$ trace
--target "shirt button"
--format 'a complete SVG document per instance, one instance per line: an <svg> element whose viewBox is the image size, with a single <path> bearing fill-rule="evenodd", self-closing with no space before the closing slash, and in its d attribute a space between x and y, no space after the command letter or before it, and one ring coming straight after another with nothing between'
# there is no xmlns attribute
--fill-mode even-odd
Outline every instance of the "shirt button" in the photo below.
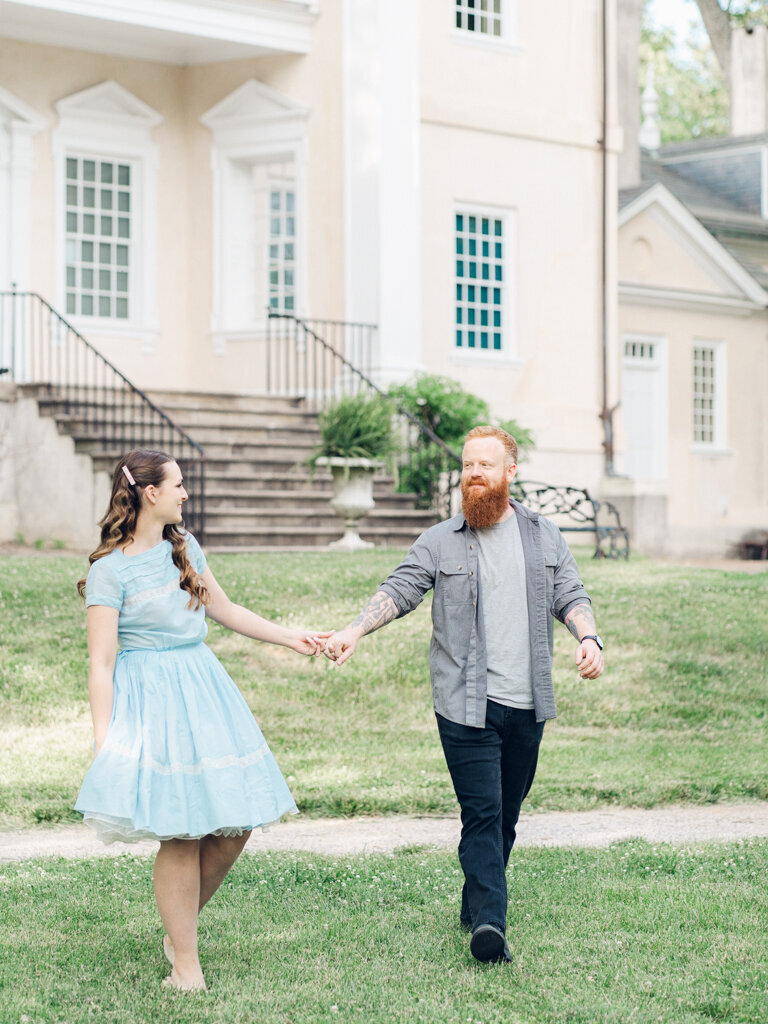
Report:
<svg viewBox="0 0 768 1024"><path fill-rule="evenodd" d="M472 550L474 549L474 545L470 545L469 547L471 551Z"/></svg>
<svg viewBox="0 0 768 1024"><path fill-rule="evenodd" d="M462 568L462 566L460 565L457 566L458 570L461 570Z"/></svg>
<svg viewBox="0 0 768 1024"><path fill-rule="evenodd" d="M473 576L473 572L471 571L469 571L469 576Z"/></svg>

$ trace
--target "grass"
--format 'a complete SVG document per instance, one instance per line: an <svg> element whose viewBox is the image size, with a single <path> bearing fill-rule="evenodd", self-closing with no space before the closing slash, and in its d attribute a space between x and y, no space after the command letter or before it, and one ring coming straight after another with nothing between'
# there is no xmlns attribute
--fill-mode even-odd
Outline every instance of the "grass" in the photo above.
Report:
<svg viewBox="0 0 768 1024"><path fill-rule="evenodd" d="M768 573L753 575L674 566L637 558L627 563L594 562L586 554L579 559L606 645L607 671L597 682L583 683L573 670L574 642L565 629L556 626L555 683L560 717L546 728L537 779L527 805L531 809L576 809L609 804L649 806L676 801L704 802L768 798L768 718L765 699L768 659ZM427 661L430 620L427 602L411 615L362 641L354 658L341 669L324 660L304 660L283 649L256 644L212 625L209 641L247 697L303 811L323 815L403 812L452 813L457 809L439 745L431 707ZM85 615L73 588L86 560L54 554L6 557L0 587L0 828L73 820L72 803L90 758L91 736L87 700ZM293 553L211 557L212 569L232 597L272 619L318 628L346 625L399 559L399 552L376 551L353 555Z"/></svg>
<svg viewBox="0 0 768 1024"><path fill-rule="evenodd" d="M765 1024L768 990L767 890L768 840L714 846L674 847L631 841L603 850L544 849L515 851L510 872L509 938L515 961L510 965L479 965L469 956L467 938L457 927L459 871L456 856L413 849L386 856L332 860L309 855L263 854L242 857L201 919L201 957L211 990L207 995L183 996L162 991L159 982L169 971L160 951L161 929L152 901L151 860L129 856L81 862L43 861L0 868L0 1020L5 1024L147 1024L160 1020L181 1024L288 1024L350 1021L503 1024Z"/></svg>

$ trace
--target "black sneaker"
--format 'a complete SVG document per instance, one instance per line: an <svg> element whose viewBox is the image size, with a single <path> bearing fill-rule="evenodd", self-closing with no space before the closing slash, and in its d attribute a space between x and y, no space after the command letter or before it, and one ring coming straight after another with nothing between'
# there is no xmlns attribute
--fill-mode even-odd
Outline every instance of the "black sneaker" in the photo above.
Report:
<svg viewBox="0 0 768 1024"><path fill-rule="evenodd" d="M484 924L476 927L472 934L470 945L470 952L480 962L489 963L510 962L512 958L503 932L498 928L489 924Z"/></svg>

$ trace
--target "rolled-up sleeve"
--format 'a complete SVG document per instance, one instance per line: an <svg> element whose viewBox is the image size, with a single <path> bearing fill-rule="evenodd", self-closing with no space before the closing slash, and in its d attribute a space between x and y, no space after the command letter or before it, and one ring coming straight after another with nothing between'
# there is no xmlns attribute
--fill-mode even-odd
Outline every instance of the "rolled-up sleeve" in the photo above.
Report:
<svg viewBox="0 0 768 1024"><path fill-rule="evenodd" d="M582 583L575 560L561 534L557 530L558 552L558 560L555 567L554 586L554 595L552 607L552 613L560 622L564 622L566 614L574 605L585 602L592 603Z"/></svg>
<svg viewBox="0 0 768 1024"><path fill-rule="evenodd" d="M412 546L405 558L378 588L388 594L394 601L398 609L398 618L406 615L420 604L424 596L434 585L437 560L435 550L425 533Z"/></svg>

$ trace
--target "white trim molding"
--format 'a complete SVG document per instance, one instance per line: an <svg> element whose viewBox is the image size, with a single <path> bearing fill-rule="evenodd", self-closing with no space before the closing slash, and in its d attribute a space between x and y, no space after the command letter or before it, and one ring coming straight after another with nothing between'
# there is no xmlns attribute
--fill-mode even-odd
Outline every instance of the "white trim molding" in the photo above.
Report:
<svg viewBox="0 0 768 1024"><path fill-rule="evenodd" d="M692 292L620 283L620 297L647 295L647 301L656 304L687 305L693 301L698 307L721 308L727 311L747 313L768 307L768 293L710 233L690 211L662 183L656 183L629 203L620 212L618 218L619 229L641 213L648 211L675 239L696 264L706 273L721 290L721 294ZM658 301L667 294L668 302Z"/></svg>
<svg viewBox="0 0 768 1024"><path fill-rule="evenodd" d="M488 365L523 365L518 350L517 312L517 209L508 207L499 207L468 202L455 201L452 206L451 257L451 301L453 328L451 346L451 360L468 361ZM487 334L501 333L500 348L494 350L490 336L488 348L484 349L478 344L473 347L457 345L456 333L459 327L467 334L467 321L458 326L456 316L458 302L456 286L461 283L463 287L494 288L494 281L490 277L485 283L480 275L476 278L462 277L460 281L457 274L457 261L483 263L481 251L472 256L468 253L457 254L457 216L502 221L502 254L498 260L491 251L487 261L491 267L500 262L502 270L500 313L501 325L497 331L491 322L485 329ZM492 308L493 302L481 303L477 297L473 304L478 309L484 305ZM482 324L471 325L475 335L483 330ZM482 229L475 232L477 240L482 242ZM493 244L495 236L491 233L488 237ZM461 301L465 306L468 301L465 295Z"/></svg>
<svg viewBox="0 0 768 1024"><path fill-rule="evenodd" d="M55 210L54 246L55 250L55 304L59 310L65 310L65 197L67 156L124 161L132 167L131 194L133 236L129 243L130 289L130 313L127 319L93 316L68 316L73 326L87 334L108 337L133 337L142 340L144 351L152 351L159 328L156 291L157 246L156 238L158 149L152 138L152 131L162 120L161 115L114 81L107 81L61 100L54 104L60 121L51 137L54 168Z"/></svg>
<svg viewBox="0 0 768 1024"><path fill-rule="evenodd" d="M307 206L306 202L307 122L311 109L256 80L249 80L199 118L213 134L211 161L213 180L213 296L210 330L215 352L225 354L227 339L263 333L267 307L266 265L259 262L268 244L266 189L270 174L290 183L295 195L295 314L306 315ZM255 284L263 275L264 295Z"/></svg>
<svg viewBox="0 0 768 1024"><path fill-rule="evenodd" d="M45 119L34 110L7 90L0 88L0 223L4 225L0 238L0 289L8 289L13 283L21 290L27 289L30 283L31 193L31 181L34 168L33 137L45 128Z"/></svg>
<svg viewBox="0 0 768 1024"><path fill-rule="evenodd" d="M692 453L699 455L726 455L731 453L728 448L727 427L727 354L725 341L694 337L691 344L691 428L693 436L691 446ZM711 441L698 440L695 436L694 408L693 404L696 393L694 389L696 357L696 350L712 354L712 385L713 389L712 430L713 437Z"/></svg>
<svg viewBox="0 0 768 1024"><path fill-rule="evenodd" d="M318 0L134 0L129 4L122 0L29 0L25 2L0 1L0 19L4 36L42 44L184 66L276 54L305 54L310 51L312 30L318 11Z"/></svg>
<svg viewBox="0 0 768 1024"><path fill-rule="evenodd" d="M497 15L493 9L495 0L487 0L487 5L490 10L483 10L477 1L471 8L465 0L461 0L461 7L457 6L457 0L453 0L451 5L452 35L456 42L483 47L503 53L511 53L522 52L523 48L519 45L518 34L518 0L498 0L500 9ZM468 18L474 18L475 22L486 20L487 32L479 28L469 29L465 24ZM499 21L500 35L493 34L493 23ZM461 28L457 23L457 19L462 21Z"/></svg>

